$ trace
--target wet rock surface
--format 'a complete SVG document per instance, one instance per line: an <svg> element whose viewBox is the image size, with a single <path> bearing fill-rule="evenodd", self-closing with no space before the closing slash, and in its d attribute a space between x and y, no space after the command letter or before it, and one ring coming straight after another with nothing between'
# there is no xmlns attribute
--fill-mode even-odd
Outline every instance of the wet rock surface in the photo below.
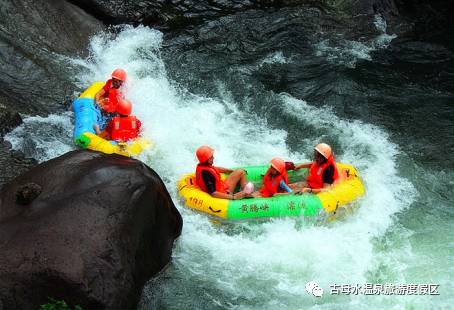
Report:
<svg viewBox="0 0 454 310"><path fill-rule="evenodd" d="M43 1L17 0L19 1L2 1L0 8L0 65L2 73L0 77L0 138L9 131L20 124L22 120L20 113L24 115L43 115L52 112L65 109L65 100L73 94L76 88L70 76L72 70L70 65L63 57L84 54L90 36L103 28L103 24L76 6L64 1ZM11 152L6 144L0 142L0 186L26 170L37 163L33 160L24 158L21 154Z"/></svg>
<svg viewBox="0 0 454 310"><path fill-rule="evenodd" d="M18 0L20 1L3 1L0 10L0 64L2 71L0 78L0 102L13 111L30 114L42 114L59 109L66 95L71 95L75 88L68 76L71 71L69 63L65 63L64 56L74 56L85 51L89 37L103 27L101 23L77 7L65 1L43 1Z"/></svg>
<svg viewBox="0 0 454 310"><path fill-rule="evenodd" d="M0 98L4 105L13 112L19 112L33 115L42 114L64 108L65 100L74 93L76 87L70 77L73 69L69 62L65 63L64 56L72 56L85 52L89 36L103 28L103 22L109 24L123 23L144 24L167 29L191 30L196 25L204 23L209 25L197 30L202 37L211 30L209 20L221 27L230 28L230 32L243 31L239 28L249 25L240 21L238 27L232 28L225 24L236 22L245 15L255 15L260 27L277 33L287 26L301 26L307 35L321 32L343 33L351 37L368 37L376 35L376 30L370 26L373 14L381 14L386 18L391 28L390 32L398 34L413 33L412 22L402 22L401 15L417 21L414 23L420 26L425 19L426 24L438 24L431 21L442 20L444 25L453 20L442 8L453 6L446 1L430 1L382 0L351 1L275 0L245 1L192 1L170 0L145 1L95 0L41 1L19 0L21 1L5 1L0 10L0 63L5 73L0 76ZM301 14L302 19L295 25L295 15ZM282 24L277 29L275 24ZM229 46L231 51L236 46Z"/></svg>
<svg viewBox="0 0 454 310"><path fill-rule="evenodd" d="M94 16L108 24L130 23L135 24L143 24L166 30L188 29L195 25L208 21L250 10L273 11L291 7L302 8L316 8L346 21L366 15L380 14L388 21L394 33L410 35L414 37L432 37L432 32L454 25L454 15L449 12L454 12L454 2L447 0L439 0L435 1L425 0L375 0L353 1L342 1L286 0L228 1L219 0L185 1L181 0L135 1L107 0L70 0L74 4L79 6Z"/></svg>
<svg viewBox="0 0 454 310"><path fill-rule="evenodd" d="M396 5L402 17L406 18L414 24L412 32L413 36L420 39L429 39L433 37L433 35L448 28L454 27L454 2L449 0L395 0Z"/></svg>
<svg viewBox="0 0 454 310"><path fill-rule="evenodd" d="M260 27L270 28L275 32L290 24L286 19L294 20L295 12L304 11L303 18L299 24L305 29L312 28L314 35L320 29L325 32L346 33L351 37L375 35L375 30L369 26L373 15L380 14L387 19L391 33L414 35L420 31L420 35L435 28L453 24L453 15L448 13L454 4L448 1L369 0L365 1L264 0L256 1L193 1L171 0L145 1L95 0L51 1L39 1L22 0L18 1L5 1L0 10L0 63L5 73L0 76L0 97L5 106L15 112L31 114L41 114L61 108L66 98L72 95L76 87L68 77L72 71L71 64L64 65L64 56L72 56L85 52L89 36L103 28L101 20L108 24L125 23L144 24L165 29L190 30L195 25L212 21L220 26L226 26L222 18L226 16L234 20L244 12L251 12L257 16L256 20L266 14L270 16L259 22ZM284 24L278 30L273 26L276 22ZM270 21L275 16L277 20Z"/></svg>
<svg viewBox="0 0 454 310"><path fill-rule="evenodd" d="M301 0L297 1L242 1L238 0L228 1L221 0L211 1L207 0L197 1L168 0L146 1L95 0L71 0L74 4L78 5L94 15L108 23L139 23L171 29L176 29L238 12L247 10L260 8L264 9L269 8L276 8L288 5L299 5L312 1L305 1Z"/></svg>
<svg viewBox="0 0 454 310"><path fill-rule="evenodd" d="M11 151L9 144L0 137L0 165L1 169L0 178L0 190L3 185L15 178L17 176L29 170L29 169L37 164L36 160L29 158L24 157L24 155L18 152Z"/></svg>
<svg viewBox="0 0 454 310"><path fill-rule="evenodd" d="M14 152L11 150L11 146L8 142L3 140L3 136L9 131L22 123L22 119L19 113L12 111L0 102L0 172L0 188L6 183L18 175L26 171L31 167L36 166L36 160L24 158L24 155L19 152Z"/></svg>
<svg viewBox="0 0 454 310"><path fill-rule="evenodd" d="M0 136L1 136L22 123L22 119L18 112L11 111L11 109L8 109L5 105L0 102Z"/></svg>
<svg viewBox="0 0 454 310"><path fill-rule="evenodd" d="M20 176L3 188L0 193L0 249L2 256L0 263L0 304L5 309L36 309L39 305L47 302L47 296L64 300L71 305L79 305L86 309L130 309L136 305L143 285L149 278L166 266L170 259L173 242L181 233L182 220L160 178L156 173L139 161L121 156L108 155L87 151L74 151L40 165Z"/></svg>
<svg viewBox="0 0 454 310"><path fill-rule="evenodd" d="M232 84L240 84L255 83L254 79L245 80L245 76L253 76L269 84L269 88L277 92L285 90L281 86L316 78L315 74L321 77L326 72L313 72L315 68L326 68L328 76L333 74L331 64L327 62L324 57L317 57L317 45L341 46L347 42L368 45L374 38L383 34L383 30L378 29L374 22L375 15L359 15L349 20L315 7L291 7L273 11L251 10L234 14L210 21L167 37L163 55L171 76L192 90L203 93L209 90L216 92L217 82L226 76ZM305 87L300 91L307 94L309 88ZM281 59L273 59L276 52ZM266 106L266 98L262 105Z"/></svg>
<svg viewBox="0 0 454 310"><path fill-rule="evenodd" d="M235 0L231 1L217 0L187 1L179 0L137 1L103 0L71 0L75 4L108 23L140 23L166 29L180 29L187 26L250 10L256 10L275 11L283 8L294 7L311 7L337 14L354 16L360 14L399 14L393 0L342 1L287 0L271 0L243 1Z"/></svg>

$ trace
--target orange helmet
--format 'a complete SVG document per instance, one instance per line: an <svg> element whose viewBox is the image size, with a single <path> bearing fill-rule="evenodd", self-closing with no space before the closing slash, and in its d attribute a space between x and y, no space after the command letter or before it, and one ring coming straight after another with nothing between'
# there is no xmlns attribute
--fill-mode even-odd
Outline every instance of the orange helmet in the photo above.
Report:
<svg viewBox="0 0 454 310"><path fill-rule="evenodd" d="M115 111L121 115L129 116L131 113L132 109L132 105L130 101L125 99L120 98L118 101L118 103Z"/></svg>
<svg viewBox="0 0 454 310"><path fill-rule="evenodd" d="M207 161L212 157L214 153L214 149L213 149L210 147L205 145L200 147L199 147L196 152L196 155L199 161L199 163L203 163Z"/></svg>
<svg viewBox="0 0 454 310"><path fill-rule="evenodd" d="M324 157L327 159L332 155L332 150L330 146L328 144L324 143L319 143L313 148L318 152Z"/></svg>
<svg viewBox="0 0 454 310"><path fill-rule="evenodd" d="M124 69L118 68L113 71L111 77L122 81L124 82L126 79L126 71Z"/></svg>
<svg viewBox="0 0 454 310"><path fill-rule="evenodd" d="M285 161L283 159L279 158L275 157L277 158L273 158L270 162L270 165L274 168L280 173L282 174L285 170L286 164L285 166Z"/></svg>

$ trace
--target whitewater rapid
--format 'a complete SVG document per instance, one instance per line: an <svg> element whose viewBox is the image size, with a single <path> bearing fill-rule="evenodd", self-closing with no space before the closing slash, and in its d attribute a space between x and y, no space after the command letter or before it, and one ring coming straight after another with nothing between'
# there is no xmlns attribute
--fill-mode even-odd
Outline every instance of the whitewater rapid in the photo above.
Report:
<svg viewBox="0 0 454 310"><path fill-rule="evenodd" d="M403 297L396 297L391 300L383 296L332 296L327 294L331 284L398 283L408 282L405 276L406 263L415 256L406 239L410 233L396 224L396 214L408 208L417 197L414 187L407 179L399 174L396 160L401 154L399 146L393 143L384 129L356 120L340 119L327 107L314 107L287 94L274 94L273 100L279 108L278 117L285 115L292 117L297 124L314 127L321 134L301 137L301 147L290 147L286 141L291 132L271 127L256 114L250 112L246 102L237 102L229 94L230 85L224 83L219 96L192 93L169 78L161 56L163 40L162 32L145 27L126 26L116 34L101 33L92 38L88 58L67 60L67 65L77 67L80 73L75 77L81 90L96 80L106 80L114 68L121 67L128 72L126 95L133 103L133 112L143 123L143 135L154 142L154 146L138 157L159 173L184 219L183 232L174 249L172 265L157 278L159 285L145 288L143 308L159 305L175 308L214 305L225 308L249 309L302 308L313 306L319 309L337 308L346 306L362 308L368 305L399 305ZM178 199L176 192L176 181L183 174L194 170L196 163L194 152L199 145L207 144L216 149L215 163L226 167L264 164L276 155L296 162L309 161L313 145L324 140L334 141L338 161L355 164L365 183L367 192L356 212L344 220L324 226L307 226L296 218L274 219L260 223L243 223L236 225L220 225L199 214L185 208ZM75 148L71 138L71 112L43 118L30 118L6 137L15 148L25 150L42 162ZM306 293L305 284L314 279L327 293L319 299ZM386 234L398 234L400 249L393 251L381 243ZM257 66L272 62L287 63L280 52L258 61ZM429 305L430 300L419 296L406 296L405 304ZM31 154L27 143L34 142L37 153ZM38 127L47 129L36 131Z"/></svg>

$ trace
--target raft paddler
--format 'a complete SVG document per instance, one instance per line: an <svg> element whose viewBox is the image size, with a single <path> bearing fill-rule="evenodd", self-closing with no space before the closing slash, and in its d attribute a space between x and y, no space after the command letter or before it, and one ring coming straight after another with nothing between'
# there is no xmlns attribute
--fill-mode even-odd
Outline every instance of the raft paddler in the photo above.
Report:
<svg viewBox="0 0 454 310"><path fill-rule="evenodd" d="M259 191L252 193L253 197L273 197L273 196L289 194L293 192L291 188L289 187L287 171L287 167L293 163L286 163L283 159L275 157L270 162L270 166L265 174L263 178L263 184Z"/></svg>
<svg viewBox="0 0 454 310"><path fill-rule="evenodd" d="M303 168L309 168L309 174L305 181L291 184L291 187L298 188L300 192L305 193L307 192L312 193L317 193L329 190L332 185L340 178L331 147L325 143L319 143L314 148L314 162L300 164L295 166L295 170Z"/></svg>
<svg viewBox="0 0 454 310"><path fill-rule="evenodd" d="M112 119L107 125L104 131L101 132L98 125L94 127L97 134L103 138L120 142L126 142L133 139L137 138L140 132L141 128L141 124L140 120L135 117L131 115L132 109L132 105L130 101L125 99L119 99L115 111L116 115Z"/></svg>
<svg viewBox="0 0 454 310"><path fill-rule="evenodd" d="M242 190L236 193L234 191L238 184L243 190L247 183L246 172L242 169L233 170L221 167L213 166L214 158L214 149L205 145L200 147L196 151L196 155L199 162L196 168L196 183L202 191L206 192L216 198L235 200L244 198L247 194ZM229 175L225 180L221 180L221 173L228 173Z"/></svg>
<svg viewBox="0 0 454 310"><path fill-rule="evenodd" d="M104 118L108 119L106 123L110 121L114 115L119 99L124 98L121 88L125 81L127 76L125 70L118 68L113 71L111 75L111 79L107 80L107 81L102 89L96 93L95 98L95 103L99 105L103 114Z"/></svg>

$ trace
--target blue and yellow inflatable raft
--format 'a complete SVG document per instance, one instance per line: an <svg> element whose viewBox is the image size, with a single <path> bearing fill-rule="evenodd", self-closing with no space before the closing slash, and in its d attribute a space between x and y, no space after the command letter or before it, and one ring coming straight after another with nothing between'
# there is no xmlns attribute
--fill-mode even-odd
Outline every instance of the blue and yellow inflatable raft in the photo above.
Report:
<svg viewBox="0 0 454 310"><path fill-rule="evenodd" d="M96 135L93 125L96 123L100 125L101 129L105 126L101 111L95 103L95 94L106 84L103 82L95 82L90 86L73 102L73 108L75 115L74 141L78 145L83 148L101 152L108 154L117 154L125 156L130 156L137 155L150 145L149 141L140 137L132 141L123 143L119 143L115 141L104 139Z"/></svg>

